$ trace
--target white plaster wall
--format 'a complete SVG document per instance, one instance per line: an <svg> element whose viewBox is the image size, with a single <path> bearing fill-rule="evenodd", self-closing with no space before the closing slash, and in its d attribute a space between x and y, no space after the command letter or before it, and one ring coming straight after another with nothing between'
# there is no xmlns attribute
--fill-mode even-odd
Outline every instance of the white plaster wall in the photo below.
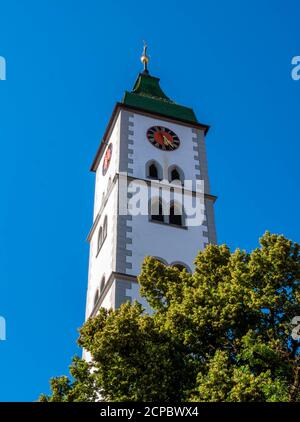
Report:
<svg viewBox="0 0 300 422"><path fill-rule="evenodd" d="M168 167L174 164L180 167L184 173L185 179L192 180L194 184L197 176L201 175L199 171L195 169L195 165L200 163L195 158L196 153L193 148L195 145L194 140L196 135L191 127L184 126L159 119L138 114L134 114L132 120L134 124L132 128L133 132L132 138L134 142L132 147L133 151L132 158L133 177L145 179L146 175L145 167L147 162L152 159L160 163L164 171L164 178L168 179ZM128 274L139 275L141 264L145 256L156 256L164 259L170 264L176 261L180 261L188 265L191 269L194 267L193 262L199 250L203 249L208 240L202 233L207 229L202 226L189 227L184 229L162 224L159 224L149 221L149 216L140 216L135 216L127 224L132 227L132 232L126 235L132 239L132 244L128 245L128 249L132 250L132 256L126 258L127 262L132 264L132 269L128 270ZM149 142L146 135L148 128L157 125L164 126L174 131L180 139L181 143L179 148L174 151L163 151L156 148Z"/></svg>
<svg viewBox="0 0 300 422"><path fill-rule="evenodd" d="M119 166L120 130L120 114L119 114L108 138L106 147L97 168L95 175L95 186L94 203L93 222L101 210L101 215L93 234L90 243L89 269L86 311L86 318L90 315L94 306L94 299L96 291L100 286L104 274L106 282L114 269L115 264L114 257L116 247L115 243L116 235L117 188L113 184L113 180ZM107 237L98 255L97 254L98 233L100 228L103 224L106 215L108 219L107 232ZM111 142L113 146L111 162L105 175L102 174L102 169L106 148ZM111 294L109 292L104 301L108 308L114 305L114 300L110 301ZM112 188L112 192L108 195L110 188Z"/></svg>
<svg viewBox="0 0 300 422"><path fill-rule="evenodd" d="M94 304L94 299L97 288L99 288L103 276L105 276L106 283L112 272L115 270L114 265L114 260L116 236L116 221L117 199L118 194L116 184L111 184L112 189L96 227L92 236L90 244L90 253L89 276L87 299L87 315L91 314ZM107 236L98 254L97 253L98 234L100 228L103 224L105 216L107 216Z"/></svg>
<svg viewBox="0 0 300 422"><path fill-rule="evenodd" d="M194 180L197 173L195 169L195 162L194 157L196 153L193 149L193 139L195 135L192 128L178 124L164 121L164 120L149 117L138 114L134 114L133 121L134 125L132 129L134 133L133 138L134 142L133 151L133 176L139 178L145 178L145 166L148 161L153 159L159 162L163 168L164 174L164 178L168 179L168 166L175 164L178 166L184 171L185 179ZM177 134L181 141L180 146L176 151L163 151L156 148L149 142L146 135L147 131L150 127L156 125L160 125L168 128L172 130Z"/></svg>
<svg viewBox="0 0 300 422"><path fill-rule="evenodd" d="M134 161L129 166L133 171L133 177L146 179L145 167L147 162L153 159L160 163L164 170L164 179L168 178L168 167L174 164L180 167L184 173L186 179L194 181L200 173L195 168L195 164L199 164L195 158L194 144L195 135L192 128L178 124L134 113L128 120L134 124L128 128L132 133L127 137L134 142L129 148L134 152L127 157ZM94 220L101 210L101 216L91 240L90 250L89 277L87 300L87 318L93 310L95 292L100 286L103 275L107 281L112 271L116 270L116 216L118 201L117 185L114 185L105 207L102 200L104 192L107 197L109 178L112 182L119 169L120 163L121 111L113 128L107 144L112 143L113 147L111 163L105 176L102 175L103 153L96 172L94 214ZM132 244L128 244L127 248L132 251L132 256L127 256L125 261L132 264L132 269L127 270L127 274L138 275L144 257L150 255L159 257L165 260L170 264L175 261L181 261L193 269L193 262L198 251L204 248L204 244L208 241L203 235L203 226L183 229L161 224L150 222L148 215L135 217L126 223L132 227L132 232L127 232L127 237L132 239ZM179 137L181 142L180 147L174 151L162 151L152 146L146 136L148 128L155 125L159 125L167 127L174 131ZM97 249L98 229L103 223L106 214L108 218L108 235L97 257ZM101 305L107 308L114 307L115 299L115 285L114 283ZM132 289L128 289L127 295L138 300L147 306L146 302L140 298L138 284L133 283Z"/></svg>
<svg viewBox="0 0 300 422"><path fill-rule="evenodd" d="M132 265L132 269L128 270L128 274L139 275L142 262L145 256L153 256L162 258L170 264L176 261L180 261L186 264L192 269L194 268L193 262L199 250L204 250L204 244L209 240L203 236L203 226L189 227L185 229L167 225L155 223L150 221L148 216L139 215L134 217L131 222L132 227L132 231L129 235L132 239L132 244L128 246L132 249L132 256L126 258Z"/></svg>
<svg viewBox="0 0 300 422"><path fill-rule="evenodd" d="M102 169L106 148L103 154L99 163L96 173L95 187L94 206L94 219L95 219L100 209L102 203L103 193L106 195L109 181L109 177L112 180L119 166L119 152L120 130L120 114L119 114L111 133L111 134L107 142L107 147L111 142L113 146L111 161L109 167L104 177L102 174Z"/></svg>

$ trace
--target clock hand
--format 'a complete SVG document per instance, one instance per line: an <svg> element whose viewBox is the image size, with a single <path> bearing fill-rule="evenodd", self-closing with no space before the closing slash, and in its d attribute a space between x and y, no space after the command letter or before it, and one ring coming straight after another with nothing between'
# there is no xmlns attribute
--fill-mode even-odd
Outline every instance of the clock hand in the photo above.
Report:
<svg viewBox="0 0 300 422"><path fill-rule="evenodd" d="M164 135L163 136L163 141L165 145L169 145L170 146L173 148L173 145L171 141Z"/></svg>

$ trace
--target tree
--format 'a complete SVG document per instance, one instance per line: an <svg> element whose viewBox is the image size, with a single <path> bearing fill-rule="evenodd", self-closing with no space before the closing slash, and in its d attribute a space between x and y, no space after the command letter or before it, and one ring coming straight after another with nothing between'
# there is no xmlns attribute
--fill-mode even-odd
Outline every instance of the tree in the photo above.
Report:
<svg viewBox="0 0 300 422"><path fill-rule="evenodd" d="M145 258L139 280L142 294L153 309L153 314L146 314L142 306L136 302L124 304L116 311L101 309L97 316L88 320L80 330L79 345L91 353L94 361L91 365L76 357L71 367L72 381L67 377L54 378L51 382L52 392L50 396L41 395L40 401L94 401L97 397L109 401L267 401L300 401L300 362L299 341L291 338L293 316L300 315L299 301L300 297L300 246L282 236L267 233L260 240L260 247L249 253L238 249L232 253L226 245L219 246L209 245L196 256L194 274L165 265L151 257Z"/></svg>

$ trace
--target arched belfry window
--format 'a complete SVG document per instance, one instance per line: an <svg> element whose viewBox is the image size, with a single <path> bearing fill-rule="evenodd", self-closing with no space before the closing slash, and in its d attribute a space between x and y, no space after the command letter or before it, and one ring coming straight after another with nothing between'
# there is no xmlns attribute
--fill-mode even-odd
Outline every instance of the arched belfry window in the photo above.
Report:
<svg viewBox="0 0 300 422"><path fill-rule="evenodd" d="M164 222L164 219L162 202L161 200L157 198L158 199L153 199L150 201L150 205L151 211L150 209L151 220L155 221Z"/></svg>
<svg viewBox="0 0 300 422"><path fill-rule="evenodd" d="M97 254L98 254L107 236L107 216L105 216L103 224L99 229L98 235L97 248Z"/></svg>
<svg viewBox="0 0 300 422"><path fill-rule="evenodd" d="M168 265L168 262L164 259L160 257L154 256L153 257L154 259L162 264L166 266Z"/></svg>
<svg viewBox="0 0 300 422"><path fill-rule="evenodd" d="M180 272L184 270L185 270L190 273L191 273L191 271L189 267L185 264L181 262L175 262L171 264L171 266L177 268Z"/></svg>
<svg viewBox="0 0 300 422"><path fill-rule="evenodd" d="M151 160L146 163L146 177L150 179L159 180L163 179L163 171L161 166L158 162L154 160Z"/></svg>
<svg viewBox="0 0 300 422"><path fill-rule="evenodd" d="M178 171L175 167L171 172L171 181L178 180L180 180L180 176Z"/></svg>
<svg viewBox="0 0 300 422"><path fill-rule="evenodd" d="M169 224L171 224L179 226L183 226L183 211L182 206L180 207L177 205L173 203L170 206L169 220Z"/></svg>
<svg viewBox="0 0 300 422"><path fill-rule="evenodd" d="M98 301L99 297L99 290L97 289L95 293L94 300L94 307Z"/></svg>
<svg viewBox="0 0 300 422"><path fill-rule="evenodd" d="M102 294L104 290L105 286L105 276L103 276L101 280L100 287L100 294Z"/></svg>
<svg viewBox="0 0 300 422"><path fill-rule="evenodd" d="M168 170L168 178L169 182L179 181L182 185L184 182L184 174L182 170L178 166L172 165L174 166L170 166Z"/></svg>
<svg viewBox="0 0 300 422"><path fill-rule="evenodd" d="M101 226L98 233L97 249L97 251L99 251L102 245L103 241L103 230Z"/></svg>
<svg viewBox="0 0 300 422"><path fill-rule="evenodd" d="M107 216L105 216L103 226L103 243L106 238L107 236Z"/></svg>
<svg viewBox="0 0 300 422"><path fill-rule="evenodd" d="M153 162L149 167L149 177L154 179L158 179L158 171L156 166Z"/></svg>
<svg viewBox="0 0 300 422"><path fill-rule="evenodd" d="M112 182L112 178L110 177L109 177L107 185L107 194L109 192Z"/></svg>

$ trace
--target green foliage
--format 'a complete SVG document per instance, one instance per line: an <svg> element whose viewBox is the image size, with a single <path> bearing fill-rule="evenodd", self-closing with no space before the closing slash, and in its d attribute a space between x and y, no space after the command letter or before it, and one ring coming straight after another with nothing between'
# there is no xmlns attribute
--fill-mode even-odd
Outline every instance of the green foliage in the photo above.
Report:
<svg viewBox="0 0 300 422"><path fill-rule="evenodd" d="M260 247L249 253L239 250L231 253L227 246L208 245L196 258L194 274L166 266L151 257L145 258L139 278L141 292L153 309L152 315L147 314L138 302L124 304L116 311L101 309L97 316L88 320L80 331L79 345L91 353L93 360L92 366L76 357L71 367L72 380L66 377L51 379L51 396L41 395L41 401L93 401L100 398L109 401L262 401L300 401L300 363L299 342L291 338L291 320L296 315L300 315L299 301L300 297L300 246L281 236L267 233L260 240Z"/></svg>
<svg viewBox="0 0 300 422"><path fill-rule="evenodd" d="M95 401L98 397L98 387L96 375L93 373L93 369L91 365L85 361L77 357L75 357L70 368L70 373L74 381L72 382L68 377L64 376L53 378L50 380L50 384L52 395L47 397L44 393L40 396L39 401L44 402L68 402Z"/></svg>

